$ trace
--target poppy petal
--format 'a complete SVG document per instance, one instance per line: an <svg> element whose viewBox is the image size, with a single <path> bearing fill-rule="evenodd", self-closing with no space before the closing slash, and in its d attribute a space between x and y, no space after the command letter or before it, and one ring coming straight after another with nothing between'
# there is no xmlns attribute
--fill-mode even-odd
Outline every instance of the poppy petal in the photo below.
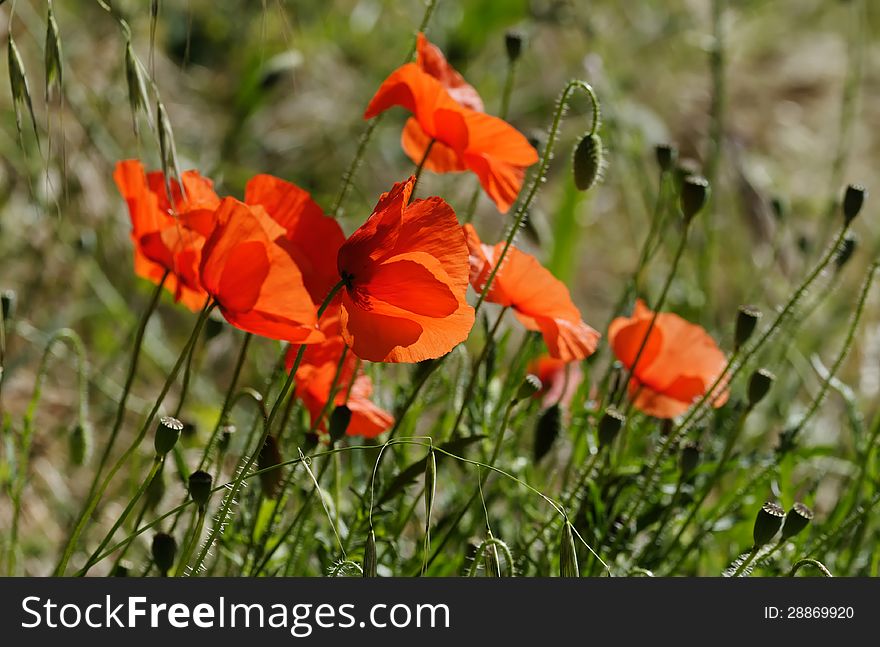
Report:
<svg viewBox="0 0 880 647"><path fill-rule="evenodd" d="M428 74L440 81L454 100L463 106L478 111L484 111L484 106L482 100L477 92L448 62L440 49L428 41L424 34L420 32L417 37L417 65Z"/></svg>
<svg viewBox="0 0 880 647"><path fill-rule="evenodd" d="M398 347L407 347L417 342L423 331L421 326L411 319L366 311L354 303L346 292L342 297L341 312L342 335L345 342L357 356L369 361L380 362L386 361Z"/></svg>
<svg viewBox="0 0 880 647"><path fill-rule="evenodd" d="M435 140L424 164L424 168L436 173L458 172L468 170L459 153L442 142ZM401 144L403 149L413 163L418 164L423 158L431 139L422 129L417 120L411 117L407 121L402 133Z"/></svg>

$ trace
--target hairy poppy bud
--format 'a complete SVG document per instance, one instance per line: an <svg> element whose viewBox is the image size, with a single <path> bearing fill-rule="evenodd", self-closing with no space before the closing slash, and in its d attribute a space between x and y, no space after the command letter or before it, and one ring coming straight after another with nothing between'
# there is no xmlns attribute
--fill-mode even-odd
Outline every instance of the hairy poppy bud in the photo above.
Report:
<svg viewBox="0 0 880 647"><path fill-rule="evenodd" d="M682 480L687 479L696 468L699 463L701 452L699 445L693 442L687 442L681 450L679 464Z"/></svg>
<svg viewBox="0 0 880 647"><path fill-rule="evenodd" d="M775 375L766 369L758 369L751 375L748 385L748 406L751 408L757 405L766 395L775 379Z"/></svg>
<svg viewBox="0 0 880 647"><path fill-rule="evenodd" d="M560 539L560 577L579 577L579 570L575 545L571 525L567 520L563 526Z"/></svg>
<svg viewBox="0 0 880 647"><path fill-rule="evenodd" d="M525 37L522 32L515 30L510 30L505 33L505 46L508 58L510 62L515 62L521 55Z"/></svg>
<svg viewBox="0 0 880 647"><path fill-rule="evenodd" d="M183 429L183 424L175 418L170 416L166 416L161 418L155 434L154 443L155 451L158 456L164 456L175 446Z"/></svg>
<svg viewBox="0 0 880 647"><path fill-rule="evenodd" d="M678 157L678 151L674 146L667 144L660 144L655 147L655 154L656 160L662 172L668 172L674 168Z"/></svg>
<svg viewBox="0 0 880 647"><path fill-rule="evenodd" d="M90 425L84 422L74 426L69 435L68 440L71 464L79 466L84 464L90 454L92 443L92 431Z"/></svg>
<svg viewBox="0 0 880 647"><path fill-rule="evenodd" d="M264 470L276 466L282 462L282 457L275 436L268 435L259 453L258 460L258 470ZM274 469L260 473L260 477L263 494L266 498L274 499L277 494L281 484L282 477L282 473L280 469Z"/></svg>
<svg viewBox="0 0 880 647"><path fill-rule="evenodd" d="M864 201L867 196L867 191L863 186L851 184L846 187L844 195L842 209L846 225L849 224L861 211Z"/></svg>
<svg viewBox="0 0 880 647"><path fill-rule="evenodd" d="M615 439L626 419L624 415L614 408L608 407L600 420L598 427L598 442L600 448L611 444Z"/></svg>
<svg viewBox="0 0 880 647"><path fill-rule="evenodd" d="M857 246L857 238L853 233L848 233L845 237L840 246L835 257L835 265L837 270L840 270L851 258L854 253Z"/></svg>
<svg viewBox="0 0 880 647"><path fill-rule="evenodd" d="M335 443L345 435L352 417L352 411L347 405L344 404L336 406L330 416L329 425L329 434L331 439L331 443Z"/></svg>
<svg viewBox="0 0 880 647"><path fill-rule="evenodd" d="M593 132L585 135L580 141L574 151L573 160L574 181L577 188L582 191L590 189L601 176L604 167L603 146L602 141L598 133Z"/></svg>
<svg viewBox="0 0 880 647"><path fill-rule="evenodd" d="M765 545L774 537L781 527L785 512L780 506L772 502L766 502L759 511L756 517L753 533L754 546L758 548Z"/></svg>
<svg viewBox="0 0 880 647"><path fill-rule="evenodd" d="M543 385L540 379L536 375L529 373L524 379L516 393L515 399L516 401L525 400L531 397L540 391Z"/></svg>
<svg viewBox="0 0 880 647"><path fill-rule="evenodd" d="M739 307L737 317L735 331L735 348L739 349L746 343L753 333L756 327L758 321L762 315L761 311L754 307L744 305Z"/></svg>
<svg viewBox="0 0 880 647"><path fill-rule="evenodd" d="M190 474L188 481L188 487L189 493L193 501L200 507L204 507L210 499L212 484L212 477L209 473L199 470Z"/></svg>
<svg viewBox="0 0 880 647"><path fill-rule="evenodd" d="M562 414L561 407L556 403L544 410L538 419L535 431L533 447L533 458L536 463L540 461L550 450L553 444L560 433L562 421Z"/></svg>
<svg viewBox="0 0 880 647"><path fill-rule="evenodd" d="M680 203L685 222L688 223L703 209L709 197L710 189L708 181L702 176L691 175L684 178L681 188Z"/></svg>
<svg viewBox="0 0 880 647"><path fill-rule="evenodd" d="M173 565L176 556L177 546L176 540L170 535L161 532L154 535L151 547L153 559L162 576L165 577Z"/></svg>
<svg viewBox="0 0 880 647"><path fill-rule="evenodd" d="M783 542L797 535L807 527L814 517L813 511L808 507L802 503L797 502L793 506L787 513L783 524L781 537Z"/></svg>

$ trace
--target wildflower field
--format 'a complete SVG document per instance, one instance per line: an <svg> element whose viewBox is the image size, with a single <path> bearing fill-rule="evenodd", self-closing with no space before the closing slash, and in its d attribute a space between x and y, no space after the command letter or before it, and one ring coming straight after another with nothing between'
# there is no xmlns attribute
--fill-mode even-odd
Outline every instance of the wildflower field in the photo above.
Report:
<svg viewBox="0 0 880 647"><path fill-rule="evenodd" d="M877 210L870 194L879 166L880 8L868 0L647 0L636 2L549 0L11 0L0 3L0 29L6 38L8 83L2 83L0 141L0 574L15 576L877 576L880 571L880 306Z"/></svg>

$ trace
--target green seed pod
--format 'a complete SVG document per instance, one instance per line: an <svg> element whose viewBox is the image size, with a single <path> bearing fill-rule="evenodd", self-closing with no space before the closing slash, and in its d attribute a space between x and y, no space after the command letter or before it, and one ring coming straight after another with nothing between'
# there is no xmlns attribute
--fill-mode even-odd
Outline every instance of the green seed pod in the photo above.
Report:
<svg viewBox="0 0 880 647"><path fill-rule="evenodd" d="M162 576L167 576L168 571L172 568L176 556L177 544L175 540L171 535L161 532L154 535L151 547L153 559Z"/></svg>
<svg viewBox="0 0 880 647"><path fill-rule="evenodd" d="M756 517L753 533L754 544L756 548L766 545L776 534L781 527L785 512L780 506L772 502L766 502L759 511Z"/></svg>
<svg viewBox="0 0 880 647"><path fill-rule="evenodd" d="M708 200L710 189L708 181L702 176L691 175L684 178L681 186L680 205L686 223L691 222L694 217L702 210Z"/></svg>
<svg viewBox="0 0 880 647"><path fill-rule="evenodd" d="M516 393L515 401L527 400L540 391L543 385L540 379L535 374L527 374Z"/></svg>
<svg viewBox="0 0 880 647"><path fill-rule="evenodd" d="M686 480L698 466L701 455L701 450L698 444L693 442L688 442L683 447L681 451L679 463L681 474L681 479Z"/></svg>
<svg viewBox="0 0 880 647"><path fill-rule="evenodd" d="M147 97L146 83L138 62L134 54L130 41L126 42L125 61L125 69L128 93L129 105L135 132L138 130L137 121L137 114L141 109L152 118Z"/></svg>
<svg viewBox="0 0 880 647"><path fill-rule="evenodd" d="M573 156L573 163L574 179L577 189L584 191L590 189L602 175L604 165L603 146L602 141L598 133L587 133L580 141L576 147Z"/></svg>
<svg viewBox="0 0 880 647"><path fill-rule="evenodd" d="M566 520L563 526L560 538L560 577L579 577L579 570L575 545L571 524Z"/></svg>
<svg viewBox="0 0 880 647"><path fill-rule="evenodd" d="M846 187L843 199L843 203L842 207L845 223L849 224L860 212L867 194L865 187L858 185L851 184Z"/></svg>
<svg viewBox="0 0 880 647"><path fill-rule="evenodd" d="M335 443L345 435L352 417L352 411L347 405L343 404L334 408L330 416L329 425L329 434L331 439L331 443Z"/></svg>
<svg viewBox="0 0 880 647"><path fill-rule="evenodd" d="M674 146L667 144L660 144L655 147L655 155L657 163L663 173L667 172L673 169L676 164L678 156L678 151Z"/></svg>
<svg viewBox="0 0 880 647"><path fill-rule="evenodd" d="M762 314L760 310L752 306L743 305L739 307L737 317L735 331L735 348L739 349L748 341L753 333Z"/></svg>
<svg viewBox="0 0 880 647"><path fill-rule="evenodd" d="M90 455L92 446L92 431L91 426L86 422L82 422L74 426L68 437L69 452L70 460L73 465L80 466L84 464Z"/></svg>
<svg viewBox="0 0 880 647"><path fill-rule="evenodd" d="M766 369L758 369L751 375L748 385L748 406L751 408L757 405L768 393L772 384L775 379L775 375Z"/></svg>
<svg viewBox="0 0 880 647"><path fill-rule="evenodd" d="M842 242L835 256L835 266L838 271L843 268L853 255L857 247L857 237L852 233L848 233Z"/></svg>
<svg viewBox="0 0 880 647"><path fill-rule="evenodd" d="M10 84L17 130L20 136L22 132L22 121L21 106L23 105L27 107L31 120L35 136L38 136L36 120L27 78L25 74L24 65L19 51L10 32L7 49Z"/></svg>
<svg viewBox="0 0 880 647"><path fill-rule="evenodd" d="M558 436L560 435L562 422L562 414L561 407L556 403L544 410L538 419L535 430L533 449L533 459L536 464L549 452Z"/></svg>
<svg viewBox="0 0 880 647"><path fill-rule="evenodd" d="M613 407L607 408L598 425L598 442L600 448L610 445L616 438L626 419L623 414Z"/></svg>
<svg viewBox="0 0 880 647"><path fill-rule="evenodd" d="M46 101L50 100L50 94L53 89L60 89L63 79L63 69L59 31L52 4L50 0L48 7L47 20L47 27L44 52L45 52L45 93Z"/></svg>
<svg viewBox="0 0 880 647"><path fill-rule="evenodd" d="M159 456L163 456L172 450L179 438L180 434L183 429L183 424L177 419L171 416L166 416L161 418L155 434L154 443L155 452Z"/></svg>
<svg viewBox="0 0 880 647"><path fill-rule="evenodd" d="M804 504L796 502L786 515L783 525L781 535L781 540L786 541L792 538L801 532L809 525L815 515L812 510Z"/></svg>
<svg viewBox="0 0 880 647"><path fill-rule="evenodd" d="M210 499L213 480L211 474L200 470L190 474L188 481L188 488L191 499L201 508L205 506Z"/></svg>
<svg viewBox="0 0 880 647"><path fill-rule="evenodd" d="M377 555L375 534L372 528L371 528L368 535L364 550L363 569L363 577L377 577Z"/></svg>
<svg viewBox="0 0 880 647"><path fill-rule="evenodd" d="M258 459L258 470L264 470L282 463L282 457L279 449L277 440L275 436L268 435L260 451ZM274 469L260 474L261 483L263 495L269 499L273 499L277 496L282 480L282 470L278 469Z"/></svg>
<svg viewBox="0 0 880 647"><path fill-rule="evenodd" d="M510 30L505 33L505 46L508 58L511 63L517 61L521 55L525 37L522 32L515 30Z"/></svg>

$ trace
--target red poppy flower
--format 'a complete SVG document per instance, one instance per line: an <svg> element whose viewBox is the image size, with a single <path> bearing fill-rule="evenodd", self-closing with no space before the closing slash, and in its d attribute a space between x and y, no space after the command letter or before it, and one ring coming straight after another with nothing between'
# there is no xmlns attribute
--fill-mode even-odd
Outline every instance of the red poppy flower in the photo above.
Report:
<svg viewBox="0 0 880 647"><path fill-rule="evenodd" d="M135 274L156 283L168 272L164 285L174 296L175 300L195 311L203 308L207 295L199 283L198 272L201 250L205 240L204 232L190 227L190 218L210 218L219 201L210 181L192 169L181 174L181 184L171 178L166 185L164 173L159 172L146 173L139 160L126 160L117 163L114 173L114 181L127 203L132 225L131 236L134 246ZM170 184L170 200L167 188Z"/></svg>
<svg viewBox="0 0 880 647"><path fill-rule="evenodd" d="M466 241L452 208L439 197L409 202L415 178L411 177L381 197L371 216L340 248L337 261L338 275L345 283L341 301L341 335L357 356L370 361L415 362L442 356L466 338L474 322L474 311L465 301L468 281L468 254Z"/></svg>
<svg viewBox="0 0 880 647"><path fill-rule="evenodd" d="M585 359L595 351L601 335L582 320L578 308L573 304L567 287L540 264L538 260L511 245L506 254L502 266L496 273L486 299L487 301L510 307L519 321L529 330L540 331L552 357L568 362ZM494 247L482 244L474 228L468 223L464 228L470 252L470 282L476 291L481 291L504 247L504 243L497 243Z"/></svg>
<svg viewBox="0 0 880 647"><path fill-rule="evenodd" d="M346 404L353 413L346 432L350 436L376 437L394 424L394 417L371 402L372 384L370 378L357 368L357 359L351 352L347 353L340 368L340 362L345 345L341 332L338 311L334 313L325 313L321 321L321 329L327 339L323 342L307 346L295 377L295 397L300 398L309 411L313 427L327 403L338 369L339 373L333 402L336 406ZM300 346L293 345L287 351L286 361L288 372L292 367ZM317 425L317 429L326 432L326 419Z"/></svg>
<svg viewBox="0 0 880 647"><path fill-rule="evenodd" d="M430 145L430 152L424 167L437 173L471 171L476 174L483 188L501 212L506 212L516 198L522 186L526 168L538 161L537 153L524 136L505 121L474 109L480 97L448 64L437 49L422 39L418 63L408 63L394 71L382 84L365 111L364 118L369 119L394 106L400 106L413 113L402 134L402 145L406 153L415 163L419 163Z"/></svg>
<svg viewBox="0 0 880 647"><path fill-rule="evenodd" d="M300 268L288 249L287 231L260 207L251 207L233 198L224 198L214 215L216 224L203 249L200 270L202 286L216 301L225 318L233 325L246 331L271 338L299 343L319 342L324 338L317 326L317 309L307 288Z"/></svg>
<svg viewBox="0 0 880 647"><path fill-rule="evenodd" d="M628 387L634 406L646 414L660 418L672 418L685 413L696 400L704 395L722 372L726 364L726 358L714 341L702 327L691 323L672 313L659 313L640 355ZM654 314L641 300L637 300L632 317L617 317L609 327L609 341L616 356L628 371L631 367L646 335ZM726 384L719 384L713 404L716 408L721 406L729 399Z"/></svg>
<svg viewBox="0 0 880 647"><path fill-rule="evenodd" d="M542 406L546 407L558 403L567 407L570 403L583 378L582 370L578 362L568 362L544 354L529 363L527 372L537 376L541 382L541 388L534 396L542 399Z"/></svg>

